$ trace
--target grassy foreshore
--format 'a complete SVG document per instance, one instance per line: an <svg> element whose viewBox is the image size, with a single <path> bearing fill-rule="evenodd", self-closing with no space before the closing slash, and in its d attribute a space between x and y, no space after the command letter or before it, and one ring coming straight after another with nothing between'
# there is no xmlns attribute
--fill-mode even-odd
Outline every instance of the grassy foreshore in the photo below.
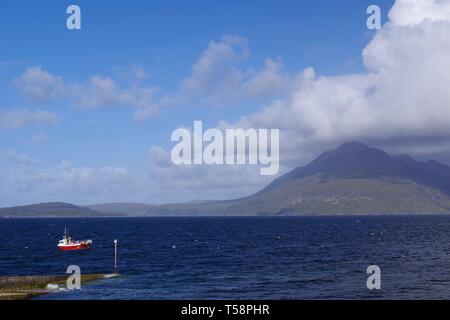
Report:
<svg viewBox="0 0 450 320"><path fill-rule="evenodd" d="M19 300L30 299L37 296L53 292L56 292L48 285L57 285L62 288L65 288L68 275L63 276L0 276L0 300ZM91 274L81 275L81 283L82 285L86 283L103 279L121 276L117 273L111 274Z"/></svg>

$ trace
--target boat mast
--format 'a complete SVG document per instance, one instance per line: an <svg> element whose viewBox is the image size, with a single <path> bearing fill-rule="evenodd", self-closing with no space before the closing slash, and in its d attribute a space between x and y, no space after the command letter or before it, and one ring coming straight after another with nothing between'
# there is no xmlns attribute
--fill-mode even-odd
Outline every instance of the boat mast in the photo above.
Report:
<svg viewBox="0 0 450 320"><path fill-rule="evenodd" d="M67 243L70 242L70 237L67 231L67 227L65 224L65 227L64 238Z"/></svg>

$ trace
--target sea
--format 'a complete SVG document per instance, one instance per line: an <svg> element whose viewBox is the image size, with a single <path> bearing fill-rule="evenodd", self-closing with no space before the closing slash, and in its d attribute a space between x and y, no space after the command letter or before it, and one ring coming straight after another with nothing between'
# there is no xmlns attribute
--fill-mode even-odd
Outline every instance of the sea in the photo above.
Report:
<svg viewBox="0 0 450 320"><path fill-rule="evenodd" d="M114 272L114 240L118 239L117 256L119 277L83 284L80 290L62 291L40 296L35 299L52 300L118 299L122 300L247 299L295 300L300 299L450 299L450 215L410 216L277 217L185 217L163 218L62 218L0 219L0 275L64 275L71 264L79 266L82 274ZM63 236L65 225L74 239L93 239L93 249L68 252L59 252L56 245ZM381 290L369 290L367 286L367 268L373 265L379 266Z"/></svg>

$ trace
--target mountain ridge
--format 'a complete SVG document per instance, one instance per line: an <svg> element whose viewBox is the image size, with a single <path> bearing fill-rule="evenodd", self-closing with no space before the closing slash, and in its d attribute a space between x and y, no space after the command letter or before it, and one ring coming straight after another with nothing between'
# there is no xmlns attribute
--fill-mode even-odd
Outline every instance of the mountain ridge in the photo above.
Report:
<svg viewBox="0 0 450 320"><path fill-rule="evenodd" d="M77 206L70 203L58 202L50 202L46 203L41 203L22 206L14 206L10 207L0 208L0 217L91 217L114 216L118 215L115 213L109 213L97 211L90 209L86 207Z"/></svg>
<svg viewBox="0 0 450 320"><path fill-rule="evenodd" d="M116 203L98 204L82 207L88 210L89 215L101 214L112 215L155 216L207 216L234 215L241 216L264 215L326 215L361 214L450 213L450 167L433 160L419 161L408 155L398 155L392 156L380 149L368 146L360 142L355 141L344 143L332 150L326 151L306 166L298 167L279 177L255 194L237 199L217 201L196 201L188 203L168 204L160 205L137 203ZM0 209L0 215L4 209Z"/></svg>
<svg viewBox="0 0 450 320"><path fill-rule="evenodd" d="M333 150L325 152L306 166L296 168L279 178L275 180L260 192L272 189L281 183L320 173L326 178L332 177L349 179L350 178L365 178L388 177L410 180L437 189L450 196L450 167L433 160L423 161L418 161L409 155L391 156L380 149L368 147L368 146L359 142L347 142Z"/></svg>

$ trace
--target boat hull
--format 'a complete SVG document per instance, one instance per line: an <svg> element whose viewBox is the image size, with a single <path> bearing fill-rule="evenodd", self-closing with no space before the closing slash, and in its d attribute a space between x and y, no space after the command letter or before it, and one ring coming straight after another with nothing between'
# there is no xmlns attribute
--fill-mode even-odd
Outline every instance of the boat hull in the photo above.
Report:
<svg viewBox="0 0 450 320"><path fill-rule="evenodd" d="M59 250L62 251L72 251L76 250L89 249L90 247L90 245L84 244L73 244L69 245L58 245Z"/></svg>

